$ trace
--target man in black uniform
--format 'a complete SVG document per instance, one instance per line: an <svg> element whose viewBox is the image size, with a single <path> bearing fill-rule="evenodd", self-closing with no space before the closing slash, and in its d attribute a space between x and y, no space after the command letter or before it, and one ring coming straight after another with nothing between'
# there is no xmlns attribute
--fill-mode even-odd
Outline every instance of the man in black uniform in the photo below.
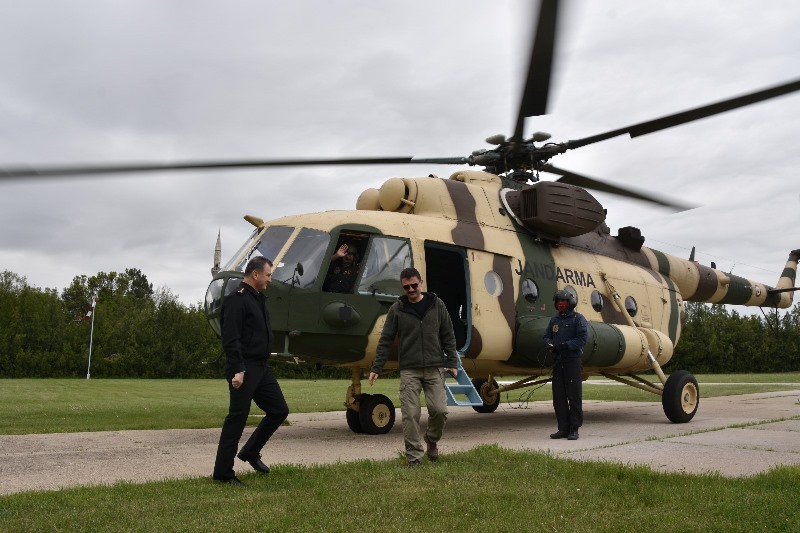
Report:
<svg viewBox="0 0 800 533"><path fill-rule="evenodd" d="M574 310L577 305L577 297L573 293L566 290L560 290L555 293L554 301L558 314L551 318L543 339L546 348L555 355L552 382L553 407L557 418L558 430L549 436L554 439L565 438L576 441L579 437L578 429L583 423L582 398L582 353L588 339L588 324L584 316Z"/></svg>
<svg viewBox="0 0 800 533"><path fill-rule="evenodd" d="M238 289L224 300L221 319L222 327L222 343L226 358L224 373L229 386L230 399L229 410L222 427L212 479L242 486L233 469L235 457L250 464L257 472L269 473L269 467L261 461L261 450L268 440L287 417L289 412L284 396L268 362L272 350L273 336L264 291L271 281L272 263L264 257L259 256L250 260L245 269L245 276ZM265 416L242 448L236 452L253 400L260 409L264 410Z"/></svg>

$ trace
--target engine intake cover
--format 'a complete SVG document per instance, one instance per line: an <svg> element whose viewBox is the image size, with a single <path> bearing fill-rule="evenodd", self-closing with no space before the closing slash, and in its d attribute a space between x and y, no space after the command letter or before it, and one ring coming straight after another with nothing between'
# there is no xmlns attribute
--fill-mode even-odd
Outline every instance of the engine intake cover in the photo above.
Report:
<svg viewBox="0 0 800 533"><path fill-rule="evenodd" d="M592 231L605 221L606 216L605 209L592 195L583 188L558 182L538 182L519 191L517 199L506 198L519 220L527 227L543 237L574 237Z"/></svg>

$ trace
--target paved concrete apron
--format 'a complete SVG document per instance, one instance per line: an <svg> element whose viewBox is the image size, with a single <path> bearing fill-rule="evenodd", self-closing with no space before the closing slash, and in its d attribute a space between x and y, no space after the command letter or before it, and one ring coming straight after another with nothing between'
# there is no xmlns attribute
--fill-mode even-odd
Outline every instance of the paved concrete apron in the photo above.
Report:
<svg viewBox="0 0 800 533"><path fill-rule="evenodd" d="M452 408L440 449L442 455L493 443L510 449L547 451L559 457L591 461L611 461L626 464L647 465L655 470L693 473L714 472L731 477L754 475L780 465L800 465L800 390L701 399L699 412L689 424L673 424L665 419L660 403L585 401L585 422L578 441L550 440L548 434L555 430L555 420L550 402L532 402L525 408L502 404L495 414L478 414L470 408ZM220 429L201 430L121 431L40 435L0 436L0 495L32 490L54 490L72 486L110 484L120 481L142 482L173 478L210 476ZM291 414L290 425L280 428L263 452L267 464L316 464L373 459L398 459L403 448L399 409L395 426L389 434L376 436L356 435L347 428L344 412ZM241 474L252 470L249 466L237 460L236 468Z"/></svg>

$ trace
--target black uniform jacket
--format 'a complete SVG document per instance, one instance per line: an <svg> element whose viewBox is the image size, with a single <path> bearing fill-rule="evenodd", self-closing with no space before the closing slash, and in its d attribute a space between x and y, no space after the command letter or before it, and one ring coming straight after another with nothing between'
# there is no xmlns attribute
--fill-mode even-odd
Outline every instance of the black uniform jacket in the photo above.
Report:
<svg viewBox="0 0 800 533"><path fill-rule="evenodd" d="M221 320L222 326L222 344L226 356L225 373L228 378L239 372L245 371L245 361L267 360L272 351L274 337L271 328L270 318L266 305L266 297L245 282L241 282L239 288L233 293L226 297L223 303Z"/></svg>
<svg viewBox="0 0 800 533"><path fill-rule="evenodd" d="M587 342L588 338L588 325L587 321L583 315L575 311L569 311L565 313L560 313L550 319L548 327L545 331L543 338L545 345L552 344L556 355L556 360L562 360L568 358L578 358L582 357L583 349Z"/></svg>

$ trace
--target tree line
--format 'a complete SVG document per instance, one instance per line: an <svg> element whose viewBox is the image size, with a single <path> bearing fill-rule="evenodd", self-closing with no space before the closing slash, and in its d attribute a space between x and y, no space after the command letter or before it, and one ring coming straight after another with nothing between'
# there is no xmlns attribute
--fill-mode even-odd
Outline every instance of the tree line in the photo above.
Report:
<svg viewBox="0 0 800 533"><path fill-rule="evenodd" d="M730 311L721 305L687 302L682 335L668 368L673 369L683 368L694 373L758 373L800 371L800 303L796 304L787 312L782 313L765 309L763 316L751 315L741 315L734 310Z"/></svg>
<svg viewBox="0 0 800 533"><path fill-rule="evenodd" d="M93 276L76 276L62 292L30 286L26 278L9 271L0 272L0 378L45 377L85 377L87 372L91 321L85 319L94 295L98 295L92 343L91 376L108 378L209 378L222 376L221 344L209 326L201 304L184 306L167 288L155 290L140 269L130 268L122 272L101 272ZM695 373L780 372L800 370L800 304L782 315L770 313L763 317L742 315L718 305L687 303L682 337L668 368L688 370ZM321 378L326 377L348 378L349 370L309 365L275 364L274 368L279 377Z"/></svg>
<svg viewBox="0 0 800 533"><path fill-rule="evenodd" d="M79 377L87 374L91 320L85 320L94 295L98 298L94 314L91 371L93 377L141 377L145 378L208 377L214 375L213 369L202 362L213 360L219 352L219 343L207 324L201 306L184 306L167 288L155 291L141 270L130 268L121 273L101 272L94 276L76 276L60 294L54 289L40 289L29 285L24 277L8 271L0 273L0 377Z"/></svg>
<svg viewBox="0 0 800 533"><path fill-rule="evenodd" d="M130 268L122 272L101 272L93 276L76 276L60 294L54 289L41 289L30 285L24 277L9 271L0 272L0 378L57 377L85 377L88 369L90 332L92 337L91 377L108 378L221 378L224 360L219 339L210 327L201 304L185 306L166 288L156 290L139 269ZM312 365L275 364L274 369L278 377L348 377L347 369L318 368ZM99 297L94 312L94 330L86 316L95 295Z"/></svg>

